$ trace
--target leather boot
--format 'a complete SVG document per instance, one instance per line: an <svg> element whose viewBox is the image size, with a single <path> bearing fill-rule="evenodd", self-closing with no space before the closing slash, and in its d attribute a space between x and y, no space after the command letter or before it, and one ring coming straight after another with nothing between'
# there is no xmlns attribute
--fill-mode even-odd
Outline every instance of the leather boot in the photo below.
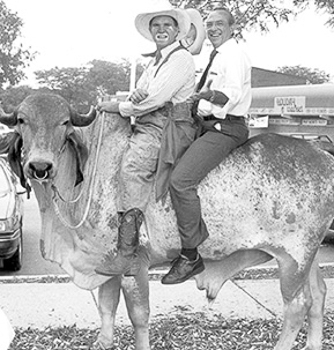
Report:
<svg viewBox="0 0 334 350"><path fill-rule="evenodd" d="M135 208L127 211L120 217L120 224L118 232L118 241L117 245L118 251L116 256L111 253L106 255L101 265L95 269L96 273L103 275L110 276L116 275L135 276L139 272L140 264L137 254L137 250L139 243L139 231L143 218L143 214L140 209Z"/></svg>

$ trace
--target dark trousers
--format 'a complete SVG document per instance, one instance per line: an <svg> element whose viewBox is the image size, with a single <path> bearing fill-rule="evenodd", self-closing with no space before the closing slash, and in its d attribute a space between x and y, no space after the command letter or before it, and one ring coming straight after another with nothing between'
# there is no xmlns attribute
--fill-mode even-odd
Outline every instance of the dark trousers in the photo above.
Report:
<svg viewBox="0 0 334 350"><path fill-rule="evenodd" d="M206 225L201 216L201 206L200 199L197 193L197 187L201 180L212 170L221 163L231 151L246 141L248 137L248 129L243 118L229 118L219 121L219 131L210 131L215 123L212 121L208 122L208 129L199 138L195 140L182 157L172 174L170 184L170 191L172 203L176 213L178 227L181 239L182 248L194 248L201 244L208 236L208 231Z"/></svg>

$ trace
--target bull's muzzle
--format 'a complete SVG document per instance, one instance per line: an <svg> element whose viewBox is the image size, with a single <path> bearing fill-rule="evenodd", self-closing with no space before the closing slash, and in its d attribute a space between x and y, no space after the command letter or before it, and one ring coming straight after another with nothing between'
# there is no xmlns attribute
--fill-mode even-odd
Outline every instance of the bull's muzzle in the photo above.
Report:
<svg viewBox="0 0 334 350"><path fill-rule="evenodd" d="M28 172L30 177L39 181L47 180L52 178L53 176L53 167L52 163L44 162L30 162L28 165Z"/></svg>

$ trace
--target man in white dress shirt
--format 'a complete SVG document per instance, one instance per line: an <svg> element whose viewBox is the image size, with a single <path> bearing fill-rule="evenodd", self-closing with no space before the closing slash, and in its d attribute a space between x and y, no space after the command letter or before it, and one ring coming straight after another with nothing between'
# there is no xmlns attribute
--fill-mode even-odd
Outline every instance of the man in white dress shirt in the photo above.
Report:
<svg viewBox="0 0 334 350"><path fill-rule="evenodd" d="M209 235L206 225L201 215L201 206L197 191L197 186L206 175L223 161L231 151L246 141L248 137L248 129L245 123L245 118L251 103L251 64L249 59L232 36L234 21L232 14L225 8L217 8L210 13L206 21L206 27L207 35L214 48L208 66L201 79L197 88L197 92L192 98L196 111L196 117L202 126L201 133L194 143L189 147L173 171L170 182L170 191L174 209L176 213L182 248L180 255L174 262L169 272L162 279L162 284L170 284L181 283L204 270L204 264L197 248Z"/></svg>

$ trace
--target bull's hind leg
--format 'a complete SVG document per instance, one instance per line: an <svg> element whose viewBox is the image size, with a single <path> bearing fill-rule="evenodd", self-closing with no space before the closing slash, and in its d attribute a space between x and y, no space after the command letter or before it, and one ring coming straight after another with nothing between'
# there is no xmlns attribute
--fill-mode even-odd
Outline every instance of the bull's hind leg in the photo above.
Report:
<svg viewBox="0 0 334 350"><path fill-rule="evenodd" d="M305 346L304 350L319 350L322 348L323 322L324 311L326 292L326 285L320 271L318 263L318 258L313 263L311 269L309 279L308 289L311 305L309 309L307 314L308 318L308 334L306 348Z"/></svg>
<svg viewBox="0 0 334 350"><path fill-rule="evenodd" d="M99 313L101 320L101 328L100 333L97 340L95 344L95 348L101 349L108 349L112 347L113 343L114 326L117 308L119 303L121 282L121 277L116 276L106 282L99 287L98 296L99 305L98 307Z"/></svg>
<svg viewBox="0 0 334 350"><path fill-rule="evenodd" d="M122 281L122 288L124 296L129 317L134 328L135 334L135 350L150 350L149 339L149 315L150 311L149 304L149 287L148 266L143 264L138 274L133 277L125 277Z"/></svg>
<svg viewBox="0 0 334 350"><path fill-rule="evenodd" d="M299 331L301 330L306 313L310 307L310 298L308 278L308 269L298 270L298 263L290 257L286 255L284 258L279 260L281 289L284 304L283 317L283 325L281 334L278 342L276 345L275 350L287 350L291 349Z"/></svg>

